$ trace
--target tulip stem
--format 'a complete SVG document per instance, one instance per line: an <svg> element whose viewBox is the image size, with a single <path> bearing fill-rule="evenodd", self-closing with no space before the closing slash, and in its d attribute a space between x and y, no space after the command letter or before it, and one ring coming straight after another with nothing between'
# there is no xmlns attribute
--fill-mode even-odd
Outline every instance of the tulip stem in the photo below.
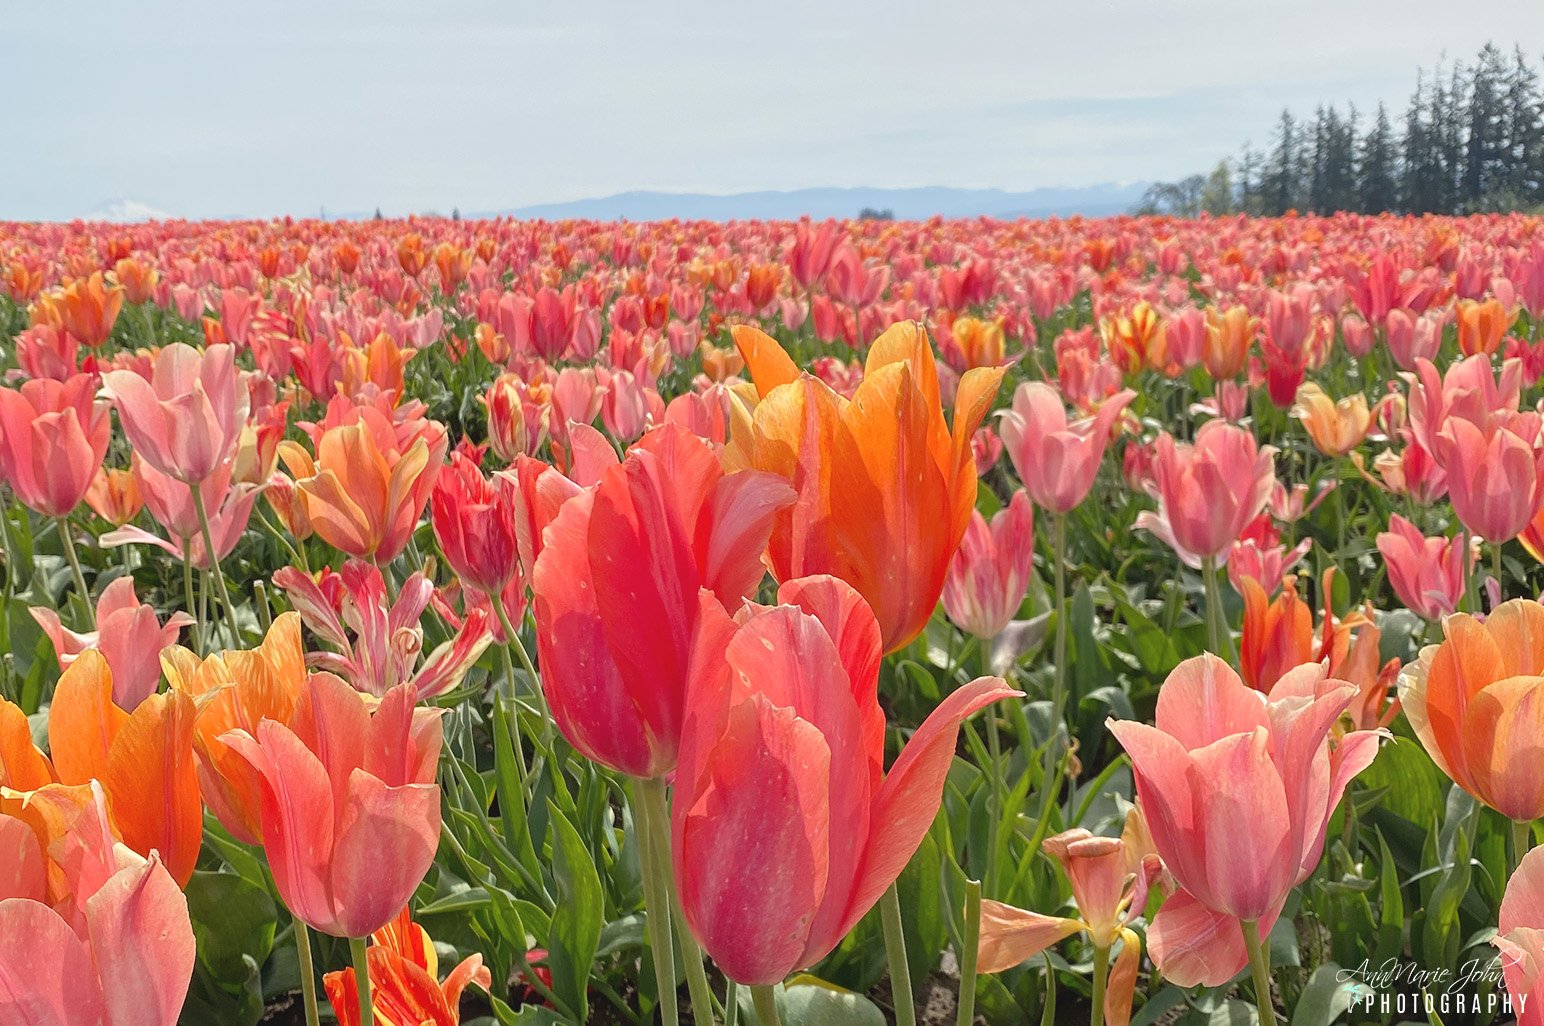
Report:
<svg viewBox="0 0 1544 1026"><path fill-rule="evenodd" d="M1511 841L1511 853L1510 869L1513 874L1522 860L1528 853L1532 846L1533 831L1531 821L1512 821Z"/></svg>
<svg viewBox="0 0 1544 1026"><path fill-rule="evenodd" d="M318 1002L310 936L308 927L298 919L293 919L293 933L298 957L302 994L307 1026L319 1026Z"/></svg>
<svg viewBox="0 0 1544 1026"><path fill-rule="evenodd" d="M72 572L76 589L86 609L88 630L96 630L95 611L85 581L75 544L72 530L65 515L56 518L63 549Z"/></svg>
<svg viewBox="0 0 1544 1026"><path fill-rule="evenodd" d="M1228 658L1223 648L1222 602L1215 557L1206 557L1203 561L1203 574L1209 649L1221 658Z"/></svg>
<svg viewBox="0 0 1544 1026"><path fill-rule="evenodd" d="M963 942L959 955L960 993L956 1022L958 1026L971 1026L974 1020L974 1011L977 987L977 969L979 949L981 889L981 882L967 880L965 886L965 900Z"/></svg>
<svg viewBox="0 0 1544 1026"><path fill-rule="evenodd" d="M1503 567L1502 556L1502 547L1500 541L1492 544L1492 571L1496 584L1498 601L1504 600L1506 596L1502 584Z"/></svg>
<svg viewBox="0 0 1544 1026"><path fill-rule="evenodd" d="M775 990L775 986L751 986L751 993L753 1005L762 1026L782 1026L777 1008Z"/></svg>
<svg viewBox="0 0 1544 1026"><path fill-rule="evenodd" d="M892 882L880 902L884 942L890 972L892 996L895 1012L896 1026L916 1026L916 1015L901 915L898 885Z"/></svg>
<svg viewBox="0 0 1544 1026"><path fill-rule="evenodd" d="M1054 658L1055 666L1052 719L1053 724L1060 721L1065 703L1067 691L1067 619L1065 615L1066 595L1065 562L1067 543L1066 514L1058 513L1053 516L1053 543L1056 633Z"/></svg>
<svg viewBox="0 0 1544 1026"><path fill-rule="evenodd" d="M1091 998L1090 1026L1103 1026L1105 996L1108 976L1110 947L1096 946L1094 952L1093 974Z"/></svg>
<svg viewBox="0 0 1544 1026"><path fill-rule="evenodd" d="M662 867L668 871L668 853L663 864L659 856L657 828L653 821L651 791L657 789L663 801L664 781L659 778L634 778L633 820L639 846L646 910L645 923L654 966L662 1026L679 1026L679 1015L671 922L670 878L661 873Z"/></svg>
<svg viewBox="0 0 1544 1026"><path fill-rule="evenodd" d="M194 585L194 576L191 552L184 546L183 571L184 599L187 608L187 614L195 619L189 631L192 647L202 655L208 654L204 635L204 626L199 618Z"/></svg>
<svg viewBox="0 0 1544 1026"><path fill-rule="evenodd" d="M538 673L519 637L518 631L508 614L501 594L490 593L489 598L506 638L506 654L511 647L517 655L523 669L529 678L532 694L543 721L543 743L550 757L553 742L552 729L552 718L546 704ZM515 682L511 673L510 679L512 699L516 696Z"/></svg>
<svg viewBox="0 0 1544 1026"><path fill-rule="evenodd" d="M641 781L639 792L652 840L652 857L656 864L655 870L666 886L674 927L674 937L680 948L689 991L694 1023L709 1026L714 1022L712 992L705 972L702 951L686 921L675 886L671 854L671 820L663 777Z"/></svg>
<svg viewBox="0 0 1544 1026"><path fill-rule="evenodd" d="M367 940L363 938L351 938L349 944L355 971L359 1005L359 1021L362 1026L373 1026L374 1020L367 952Z"/></svg>
<svg viewBox="0 0 1544 1026"><path fill-rule="evenodd" d="M1271 989L1268 939L1261 937L1257 920L1245 920L1241 925L1248 958L1252 971L1255 994L1261 1026L1270 1026L1276 1021Z"/></svg>
<svg viewBox="0 0 1544 1026"><path fill-rule="evenodd" d="M201 489L198 485L189 485L195 511L198 517L202 539L215 581L217 590L231 636L231 648L239 648L241 643L234 610L220 566Z"/></svg>

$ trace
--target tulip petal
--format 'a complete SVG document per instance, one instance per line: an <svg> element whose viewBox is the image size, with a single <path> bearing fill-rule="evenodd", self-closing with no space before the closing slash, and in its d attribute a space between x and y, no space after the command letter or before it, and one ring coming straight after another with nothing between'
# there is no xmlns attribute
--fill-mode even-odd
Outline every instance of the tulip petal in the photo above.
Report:
<svg viewBox="0 0 1544 1026"><path fill-rule="evenodd" d="M760 395L765 398L777 387L797 380L801 373L797 365L777 341L756 327L749 325L734 325L731 330L733 340Z"/></svg>
<svg viewBox="0 0 1544 1026"><path fill-rule="evenodd" d="M159 859L153 856L141 865L121 870L86 902L87 927L107 1009L106 1026L175 1026L187 992L195 961L195 941L185 898Z"/></svg>
<svg viewBox="0 0 1544 1026"><path fill-rule="evenodd" d="M18 898L0 900L0 1021L28 1026L79 1026L99 1023L103 1015L102 996L89 950L58 914L42 903Z"/></svg>
<svg viewBox="0 0 1544 1026"><path fill-rule="evenodd" d="M42 851L36 835L25 821L0 814L0 900L19 898L42 902L46 899L47 873Z"/></svg>
<svg viewBox="0 0 1544 1026"><path fill-rule="evenodd" d="M323 928L337 936L362 937L385 925L405 906L431 866L438 847L441 823L439 787L431 784L411 784L393 788L362 770L356 770L349 780L348 793L329 870L332 881L336 918L335 928Z"/></svg>
<svg viewBox="0 0 1544 1026"><path fill-rule="evenodd" d="M982 900L977 970L981 974L993 974L1012 968L1059 942L1084 929L1084 925L1076 919L1049 916L1017 908L992 900Z"/></svg>
<svg viewBox="0 0 1544 1026"><path fill-rule="evenodd" d="M0 785L19 791L32 791L54 781L54 772L48 761L34 744L28 719L18 706L0 699Z"/></svg>
<svg viewBox="0 0 1544 1026"><path fill-rule="evenodd" d="M126 846L143 856L158 851L180 887L191 878L202 842L203 812L193 750L195 710L191 698L179 692L169 692L148 697L125 723L113 746L102 782L111 816Z"/></svg>
<svg viewBox="0 0 1544 1026"><path fill-rule="evenodd" d="M1247 965L1248 957L1239 920L1207 908L1182 888L1166 899L1148 930L1149 953L1167 981L1181 987L1219 986L1233 979ZM1260 922L1262 937L1273 926L1277 912Z"/></svg>
<svg viewBox="0 0 1544 1026"><path fill-rule="evenodd" d="M92 779L106 780L109 752L119 732L130 717L113 703L111 673L106 660L98 651L88 650L80 655L62 675L56 687L49 714L49 738L52 761L62 783L83 784Z"/></svg>

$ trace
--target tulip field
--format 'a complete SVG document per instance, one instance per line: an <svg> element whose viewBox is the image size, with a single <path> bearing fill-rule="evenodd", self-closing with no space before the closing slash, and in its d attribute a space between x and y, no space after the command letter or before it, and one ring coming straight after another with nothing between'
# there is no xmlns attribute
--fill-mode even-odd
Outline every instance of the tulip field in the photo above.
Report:
<svg viewBox="0 0 1544 1026"><path fill-rule="evenodd" d="M1544 444L1544 219L1516 214L1448 217L636 223L413 220L0 224L0 1026L456 1026L1245 1025L1544 1023Z"/></svg>

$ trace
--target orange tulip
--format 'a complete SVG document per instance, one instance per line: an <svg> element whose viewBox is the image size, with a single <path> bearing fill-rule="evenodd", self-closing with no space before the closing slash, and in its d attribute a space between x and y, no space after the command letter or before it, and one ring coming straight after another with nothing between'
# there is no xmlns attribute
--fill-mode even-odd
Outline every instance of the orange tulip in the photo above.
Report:
<svg viewBox="0 0 1544 1026"><path fill-rule="evenodd" d="M1249 350L1259 327L1259 320L1250 316L1249 312L1244 306L1234 306L1223 311L1209 306L1206 311L1206 330L1203 348L1202 362L1211 376L1218 381L1235 378L1242 372L1248 360Z"/></svg>
<svg viewBox="0 0 1544 1026"><path fill-rule="evenodd" d="M136 305L148 302L154 298L156 287L159 282L159 275L154 267L142 261L132 258L123 258L116 262L113 273L117 283L123 287L127 301Z"/></svg>
<svg viewBox="0 0 1544 1026"><path fill-rule="evenodd" d="M434 944L425 930L413 922L406 907L393 922L372 934L368 957L372 1005L376 1022L384 1026L457 1026L460 1022L460 997L469 983L487 991L491 986L491 974L478 953L460 962L442 982L437 978L438 958ZM360 1007L355 968L350 967L324 976L325 989L342 1026L359 1026Z"/></svg>
<svg viewBox="0 0 1544 1026"><path fill-rule="evenodd" d="M82 652L59 679L49 715L49 733L54 767L62 783L79 785L97 779L105 792L109 814L125 845L146 858L156 850L179 886L185 886L193 872L202 840L202 805L193 751L195 709L193 701L180 691L153 695L128 714L113 704L113 681L107 660L97 651Z"/></svg>
<svg viewBox="0 0 1544 1026"><path fill-rule="evenodd" d="M1443 621L1445 641L1422 650L1418 661L1406 668L1399 681L1400 700L1413 730L1438 767L1473 797L1515 821L1526 822L1544 816L1544 776L1539 773L1536 754L1544 744L1544 604L1518 599L1502 603L1481 622L1462 612Z"/></svg>
<svg viewBox="0 0 1544 1026"><path fill-rule="evenodd" d="M1372 416L1364 396L1359 393L1335 401L1315 383L1308 382L1299 387L1291 415L1302 421L1305 428L1316 447L1327 456L1343 456L1356 448L1365 437L1372 423Z"/></svg>
<svg viewBox="0 0 1544 1026"><path fill-rule="evenodd" d="M781 581L825 572L847 581L865 598L879 619L886 652L904 647L922 631L938 602L948 567L967 527L976 497L977 477L970 439L991 405L1005 371L1001 368L970 369L959 381L952 427L944 419L934 355L924 329L913 321L893 325L871 344L862 381L850 401L797 367L775 340L751 326L737 326L732 333L761 397L744 438L737 429L735 442L753 467L782 475L800 495L794 507L779 513L768 549L773 573Z"/></svg>
<svg viewBox="0 0 1544 1026"><path fill-rule="evenodd" d="M1265 589L1255 579L1247 577L1242 580L1245 607L1240 644L1239 666L1244 683L1266 694L1287 670L1314 659L1314 619L1312 609L1299 597L1295 578L1289 576L1275 601L1268 599Z"/></svg>
<svg viewBox="0 0 1544 1026"><path fill-rule="evenodd" d="M1492 356L1497 352L1504 337L1516 319L1518 311L1508 309L1495 297L1483 302L1466 299L1459 300L1455 308L1457 323L1459 348L1466 357L1481 354Z"/></svg>
<svg viewBox="0 0 1544 1026"><path fill-rule="evenodd" d="M122 526L135 518L143 506L137 478L130 469L104 467L99 469L85 493L85 502L96 514L116 527Z"/></svg>
<svg viewBox="0 0 1544 1026"><path fill-rule="evenodd" d="M96 272L89 279L72 281L57 297L56 304L64 329L82 344L96 348L107 340L120 311L125 297L124 289L116 285L108 286L101 272Z"/></svg>
<svg viewBox="0 0 1544 1026"><path fill-rule="evenodd" d="M253 734L265 718L287 725L291 720L307 679L299 613L285 612L275 619L260 647L251 651L231 650L200 658L188 649L177 645L162 652L161 664L173 691L187 695L196 704L193 739L199 783L207 806L233 836L244 843L261 844L261 780L248 761L232 751L220 736L237 729Z"/></svg>

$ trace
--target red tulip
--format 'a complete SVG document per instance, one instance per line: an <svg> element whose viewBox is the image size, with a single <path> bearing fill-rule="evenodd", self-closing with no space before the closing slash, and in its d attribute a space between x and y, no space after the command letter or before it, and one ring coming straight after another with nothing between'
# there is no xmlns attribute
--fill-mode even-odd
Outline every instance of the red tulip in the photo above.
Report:
<svg viewBox="0 0 1544 1026"><path fill-rule="evenodd" d="M460 453L454 453L448 466L437 476L430 503L431 515L435 535L445 559L463 583L489 594L500 592L519 569L515 522L516 510L515 483L501 474L487 479L471 459Z"/></svg>
<svg viewBox="0 0 1544 1026"><path fill-rule="evenodd" d="M998 678L981 678L953 692L921 725L887 774L883 770L885 721L876 696L882 645L877 619L856 591L835 577L822 576L787 581L778 591L779 607L755 610L736 624L709 594L702 598L703 630L693 669L673 802L673 855L682 906L691 930L727 977L747 985L770 985L826 956L891 885L917 849L937 813L961 720L996 699L1019 695Z"/></svg>

